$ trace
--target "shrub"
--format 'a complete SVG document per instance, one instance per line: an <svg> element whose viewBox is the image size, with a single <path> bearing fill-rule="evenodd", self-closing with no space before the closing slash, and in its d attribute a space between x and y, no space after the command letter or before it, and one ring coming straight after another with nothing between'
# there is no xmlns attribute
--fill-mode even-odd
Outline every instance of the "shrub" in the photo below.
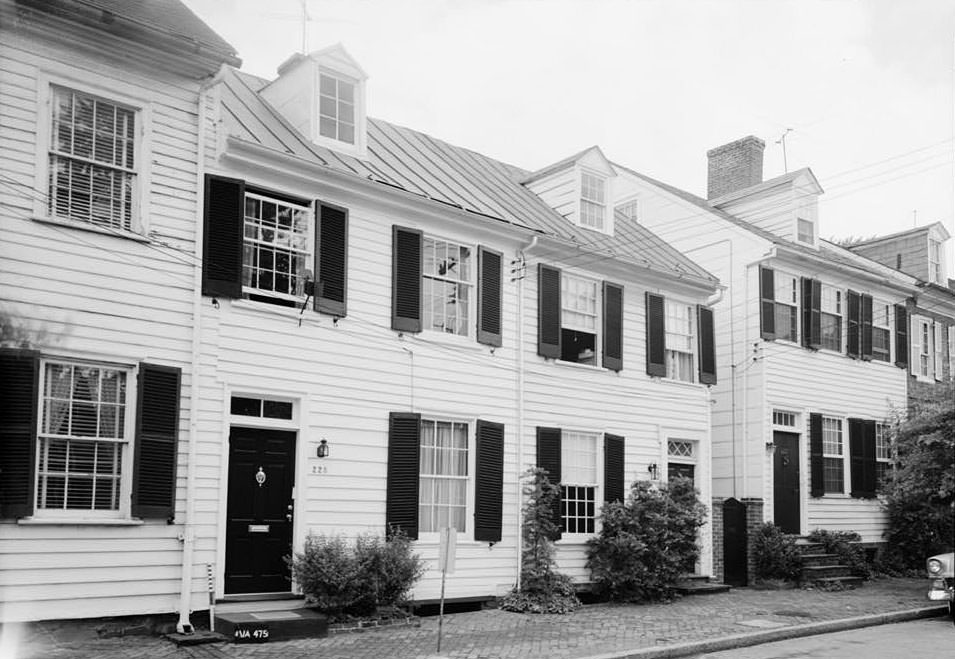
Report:
<svg viewBox="0 0 955 659"><path fill-rule="evenodd" d="M523 507L521 576L520 587L516 587L501 600L500 609L526 613L567 613L580 607L571 578L556 571L553 540L558 530L558 523L553 519L559 494L559 487L549 482L546 470L529 469L524 476L529 480L523 491L527 499Z"/></svg>
<svg viewBox="0 0 955 659"><path fill-rule="evenodd" d="M838 555L841 564L848 566L854 574L868 579L871 575L871 571L867 562L864 548L857 544L862 538L855 532L830 531L822 529L811 531L807 538L811 542L823 545L825 553Z"/></svg>
<svg viewBox="0 0 955 659"><path fill-rule="evenodd" d="M419 556L413 553L409 539L400 530L386 541L379 536L368 534L358 536L351 547L341 536L310 535L306 540L304 551L288 559L294 579L300 586L308 601L334 619L366 615L373 612L379 607L401 605L413 585L424 574L424 565Z"/></svg>
<svg viewBox="0 0 955 659"><path fill-rule="evenodd" d="M785 534L781 529L770 521L761 525L751 539L751 548L755 563L755 576L758 581L778 580L791 581L798 581L801 570L801 554L796 546L794 536Z"/></svg>
<svg viewBox="0 0 955 659"><path fill-rule="evenodd" d="M704 523L706 509L701 503L690 479L677 478L668 485L656 487L647 482L637 481L632 486L626 502L611 502L602 508L602 526L600 534L588 541L587 564L595 584L596 593L614 600L640 602L666 599L672 596L674 585L682 574L687 563L695 561L698 556L696 541L698 528Z"/></svg>

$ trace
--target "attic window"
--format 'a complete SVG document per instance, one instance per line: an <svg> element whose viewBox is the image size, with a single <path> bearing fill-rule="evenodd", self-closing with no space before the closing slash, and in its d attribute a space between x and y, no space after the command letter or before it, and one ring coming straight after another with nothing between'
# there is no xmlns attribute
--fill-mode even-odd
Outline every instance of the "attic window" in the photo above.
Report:
<svg viewBox="0 0 955 659"><path fill-rule="evenodd" d="M811 221L801 218L797 218L797 241L808 244L814 244L814 227Z"/></svg>
<svg viewBox="0 0 955 659"><path fill-rule="evenodd" d="M581 172L580 225L601 231L605 231L606 205L606 179L587 172Z"/></svg>
<svg viewBox="0 0 955 659"><path fill-rule="evenodd" d="M941 242L930 238L929 241L929 279L934 283L943 284L941 257Z"/></svg>
<svg viewBox="0 0 955 659"><path fill-rule="evenodd" d="M638 200L634 199L616 206L615 211L622 214L632 221L636 221L638 218Z"/></svg>
<svg viewBox="0 0 955 659"><path fill-rule="evenodd" d="M319 131L321 136L352 144L355 144L355 122L356 86L355 82L342 78L323 73L320 76Z"/></svg>

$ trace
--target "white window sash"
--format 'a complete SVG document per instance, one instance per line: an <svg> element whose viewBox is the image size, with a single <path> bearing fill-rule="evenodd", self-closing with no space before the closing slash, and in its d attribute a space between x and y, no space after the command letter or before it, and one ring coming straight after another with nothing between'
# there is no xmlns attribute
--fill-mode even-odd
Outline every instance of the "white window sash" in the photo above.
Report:
<svg viewBox="0 0 955 659"><path fill-rule="evenodd" d="M949 379L955 380L955 325L950 325L948 329L948 340L949 362Z"/></svg>
<svg viewBox="0 0 955 659"><path fill-rule="evenodd" d="M910 340L910 374L917 377L921 377L920 358L922 351L922 318L913 314L911 318L909 338Z"/></svg>
<svg viewBox="0 0 955 659"><path fill-rule="evenodd" d="M943 335L943 327L941 323L937 321L933 323L934 327L934 335L933 339L934 347L934 365L933 372L934 378L937 382L942 379L943 371L943 348L944 344Z"/></svg>

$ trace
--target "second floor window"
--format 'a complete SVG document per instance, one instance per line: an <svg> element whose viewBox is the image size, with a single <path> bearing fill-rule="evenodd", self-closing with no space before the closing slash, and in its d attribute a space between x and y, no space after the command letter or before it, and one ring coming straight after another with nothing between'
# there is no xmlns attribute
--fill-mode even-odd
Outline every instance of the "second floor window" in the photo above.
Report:
<svg viewBox="0 0 955 659"><path fill-rule="evenodd" d="M775 338L795 342L799 339L797 335L798 317L798 281L796 277L784 274L777 271L775 275Z"/></svg>
<svg viewBox="0 0 955 659"><path fill-rule="evenodd" d="M137 192L136 125L137 115L134 109L88 94L59 87L52 87L52 127L49 156L49 194L48 211L51 217L87 222L109 228L128 231L133 229Z"/></svg>
<svg viewBox="0 0 955 659"><path fill-rule="evenodd" d="M666 332L666 359L667 377L672 379L690 382L694 382L694 336L693 307L682 303L666 300L666 318L665 322Z"/></svg>
<svg viewBox="0 0 955 659"><path fill-rule="evenodd" d="M319 110L319 135L350 144L355 144L355 121L356 115L355 108L356 102L355 83L347 80L323 73L320 77Z"/></svg>
<svg viewBox="0 0 955 659"><path fill-rule="evenodd" d="M581 173L580 225L601 231L605 231L606 205L606 182L603 178L586 172Z"/></svg>
<svg viewBox="0 0 955 659"><path fill-rule="evenodd" d="M872 337L872 359L886 362L890 362L891 342L891 327L892 309L891 305L876 302L873 306Z"/></svg>
<svg viewBox="0 0 955 659"><path fill-rule="evenodd" d="M425 236L422 243L423 257L422 306L424 319L423 328L465 336L469 335L474 266L473 268L472 248L436 238Z"/></svg>
<svg viewBox="0 0 955 659"><path fill-rule="evenodd" d="M826 493L844 493L844 449L842 425L842 419L828 417L823 417L822 421L823 429L823 472L824 489Z"/></svg>
<svg viewBox="0 0 955 659"><path fill-rule="evenodd" d="M598 316L598 288L596 281L561 273L561 360L592 365L596 364Z"/></svg>
<svg viewBox="0 0 955 659"><path fill-rule="evenodd" d="M262 297L283 300L293 303L305 297L305 283L311 276L314 244L312 214L309 206L271 198L247 191L245 200L242 281L243 292L253 298Z"/></svg>
<svg viewBox="0 0 955 659"><path fill-rule="evenodd" d="M821 302L820 333L821 347L829 350L842 351L842 291L829 286L822 286L822 293Z"/></svg>

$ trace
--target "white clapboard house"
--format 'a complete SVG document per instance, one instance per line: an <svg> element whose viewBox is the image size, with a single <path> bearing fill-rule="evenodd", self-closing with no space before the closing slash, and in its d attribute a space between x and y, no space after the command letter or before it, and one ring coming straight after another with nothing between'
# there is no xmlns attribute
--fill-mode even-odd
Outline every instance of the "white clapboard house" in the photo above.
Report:
<svg viewBox="0 0 955 659"><path fill-rule="evenodd" d="M284 557L302 549L309 534L408 533L430 569L413 592L419 602L438 597L437 534L446 525L457 529L457 568L446 584L450 599L486 599L507 592L519 573L520 475L531 465L546 467L563 486L560 567L585 583L584 541L598 531L601 503L624 496L632 480L687 475L710 497L710 390L716 379L711 303L721 295L716 278L645 229L616 167L595 147L538 172L526 171L366 115L366 75L341 46L289 59L272 82L242 74L230 48L173 0L146 4L88 0L55 4L3 0L1 119L2 125L0 307L4 320L0 424L0 604L5 621L177 612L182 630L209 599L254 599L296 594ZM711 573L710 527L701 529L699 574Z"/></svg>
<svg viewBox="0 0 955 659"><path fill-rule="evenodd" d="M675 189L663 196L649 186L646 193L662 211L640 218L656 233L717 275L728 289L716 309L720 321L715 341L721 379L714 389L713 444L713 490L716 497L744 500L789 533L805 534L815 529L858 532L866 543L880 543L886 520L875 494L878 477L888 463L886 423L905 406L908 351L906 302L916 289L914 278L821 239L818 200L823 191L810 169L800 169L766 181L762 180L763 141L751 136L709 151L708 201Z"/></svg>

